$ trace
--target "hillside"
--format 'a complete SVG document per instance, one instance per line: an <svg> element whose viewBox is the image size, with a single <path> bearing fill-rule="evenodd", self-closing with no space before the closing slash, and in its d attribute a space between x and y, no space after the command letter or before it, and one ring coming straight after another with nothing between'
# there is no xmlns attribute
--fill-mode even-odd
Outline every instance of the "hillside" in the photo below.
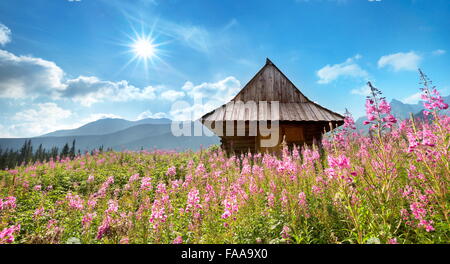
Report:
<svg viewBox="0 0 450 264"><path fill-rule="evenodd" d="M40 137L51 137L72 136L95 135L102 135L116 132L122 130L126 129L133 126L145 124L170 124L171 120L166 118L156 119L149 118L136 121L131 121L123 119L115 118L104 118L106 119L101 119L91 122L80 127L75 129L65 130L59 130L46 134L45 134Z"/></svg>
<svg viewBox="0 0 450 264"><path fill-rule="evenodd" d="M111 133L100 135L88 135L52 136L45 135L40 137L31 138L34 150L41 144L47 149L56 146L60 148L66 143L70 143L76 139L76 148L82 151L91 150L102 146L105 148L112 148L115 150L140 150L141 148L148 149L161 149L170 150L174 149L181 150L198 150L201 146L206 147L220 142L217 136L210 137L204 136L185 136L177 137L172 135L170 122L165 124L145 124L135 125L122 130ZM3 149L19 149L28 138L6 138L0 140L0 147ZM96 121L94 125L98 125L96 129L102 128L99 124L110 122L100 122ZM125 122L116 120L112 122L116 124L120 123L125 124ZM93 127L90 123L84 127ZM101 132L101 130L96 131Z"/></svg>

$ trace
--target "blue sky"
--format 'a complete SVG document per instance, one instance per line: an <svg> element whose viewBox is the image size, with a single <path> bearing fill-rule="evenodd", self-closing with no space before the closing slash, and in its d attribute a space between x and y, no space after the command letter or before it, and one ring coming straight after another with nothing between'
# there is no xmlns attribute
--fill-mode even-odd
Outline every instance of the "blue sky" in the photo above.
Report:
<svg viewBox="0 0 450 264"><path fill-rule="evenodd" d="M307 97L334 111L343 112L346 107L357 117L364 114L365 83L371 79L389 100L394 98L411 103L417 102L419 83L416 67L421 67L432 79L444 95L450 94L450 18L450 4L448 0L280 0L276 1L150 0L1 0L0 5L0 137L21 137L36 136L58 129L73 128L102 117L120 117L132 120L148 117L188 118L178 108L195 109L194 116L224 103L238 92L263 65L267 56L288 76ZM155 48L154 55L146 59L137 57L132 45L138 38L149 38ZM203 105L193 99L198 93L203 95Z"/></svg>

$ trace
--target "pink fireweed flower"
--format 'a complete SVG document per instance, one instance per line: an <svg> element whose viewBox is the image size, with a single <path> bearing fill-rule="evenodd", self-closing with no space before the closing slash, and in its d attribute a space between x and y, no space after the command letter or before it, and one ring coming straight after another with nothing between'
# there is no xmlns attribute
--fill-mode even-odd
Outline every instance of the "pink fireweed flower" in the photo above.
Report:
<svg viewBox="0 0 450 264"><path fill-rule="evenodd" d="M22 187L26 189L30 188L29 187L29 181L25 180L22 182Z"/></svg>
<svg viewBox="0 0 450 264"><path fill-rule="evenodd" d="M45 210L43 207L39 207L41 208L37 208L33 214L33 218L37 219L38 218L44 214Z"/></svg>
<svg viewBox="0 0 450 264"><path fill-rule="evenodd" d="M102 184L100 188L95 195L96 197L103 198L106 196L106 193L110 185L114 183L114 178L115 177L111 176L103 183Z"/></svg>
<svg viewBox="0 0 450 264"><path fill-rule="evenodd" d="M189 175L186 175L184 183L182 185L183 188L187 188L191 182L192 182L193 178L191 174L187 174Z"/></svg>
<svg viewBox="0 0 450 264"><path fill-rule="evenodd" d="M90 174L87 179L86 181L87 183L91 183L94 182L94 178L95 180L94 175Z"/></svg>
<svg viewBox="0 0 450 264"><path fill-rule="evenodd" d="M125 237L121 238L121 239L119 243L120 244L129 244L129 238L128 237Z"/></svg>
<svg viewBox="0 0 450 264"><path fill-rule="evenodd" d="M325 173L328 177L328 179L333 179L337 177L337 173L335 169L333 168L326 168L325 171Z"/></svg>
<svg viewBox="0 0 450 264"><path fill-rule="evenodd" d="M42 188L42 186L40 185L35 185L33 189L36 191L40 191Z"/></svg>
<svg viewBox="0 0 450 264"><path fill-rule="evenodd" d="M85 202L77 195L73 195L72 193L68 193L66 196L66 198L68 201L69 207L76 210L83 210L84 206L83 202Z"/></svg>
<svg viewBox="0 0 450 264"><path fill-rule="evenodd" d="M14 234L20 232L21 225L19 224L17 225L6 228L1 231L0 232L0 244L8 244L13 243L15 239Z"/></svg>
<svg viewBox="0 0 450 264"><path fill-rule="evenodd" d="M206 169L203 163L200 163L197 167L195 171L195 174L198 175L204 175L202 174L206 173Z"/></svg>
<svg viewBox="0 0 450 264"><path fill-rule="evenodd" d="M298 160L300 158L300 154L296 145L295 145L293 149L292 154L293 159Z"/></svg>
<svg viewBox="0 0 450 264"><path fill-rule="evenodd" d="M398 244L397 239L396 238L392 238L388 240L388 244Z"/></svg>
<svg viewBox="0 0 450 264"><path fill-rule="evenodd" d="M176 167L174 166L172 166L168 168L166 174L168 176L175 176L176 174Z"/></svg>
<svg viewBox="0 0 450 264"><path fill-rule="evenodd" d="M114 213L118 211L118 202L115 200L109 200L108 203L108 207L105 211L105 213L110 214L108 213L113 213L114 211Z"/></svg>
<svg viewBox="0 0 450 264"><path fill-rule="evenodd" d="M313 194L318 195L322 194L322 188L318 186L314 185L313 184L312 189Z"/></svg>
<svg viewBox="0 0 450 264"><path fill-rule="evenodd" d="M143 191L147 191L152 189L152 183L151 181L153 180L149 177L144 177L143 179L142 177L140 189Z"/></svg>
<svg viewBox="0 0 450 264"><path fill-rule="evenodd" d="M281 194L280 200L282 205L282 208L286 210L288 206L288 193L286 189L283 189L282 193Z"/></svg>
<svg viewBox="0 0 450 264"><path fill-rule="evenodd" d="M160 200L156 199L153 204L152 206L151 213L149 220L149 222L153 224L153 228L156 229L159 227L160 223L164 223L166 221L167 217L167 216L165 212L165 207L164 203Z"/></svg>
<svg viewBox="0 0 450 264"><path fill-rule="evenodd" d="M129 185L130 184L134 182L138 181L140 176L138 172L137 174L135 174L131 175L128 181Z"/></svg>
<svg viewBox="0 0 450 264"><path fill-rule="evenodd" d="M448 109L448 104L444 102L444 101L440 94L435 87L430 87L428 86L433 84L432 83L424 73L419 69L420 77L421 77L422 83L424 87L420 89L422 90L421 99L424 100L423 106L429 111L424 111L425 116L430 114L430 112Z"/></svg>
<svg viewBox="0 0 450 264"><path fill-rule="evenodd" d="M409 195L413 193L413 188L407 185L407 187L406 185L402 192L402 197L408 197Z"/></svg>
<svg viewBox="0 0 450 264"><path fill-rule="evenodd" d="M221 217L224 219L225 219L238 212L238 204L236 195L232 194L230 194L226 199L222 201L222 205L224 206L224 212Z"/></svg>
<svg viewBox="0 0 450 264"><path fill-rule="evenodd" d="M307 149L303 150L303 158L304 164L311 164L315 162L316 160L320 159L320 155L318 151L317 150L313 150L306 148Z"/></svg>
<svg viewBox="0 0 450 264"><path fill-rule="evenodd" d="M242 167L241 175L251 175L252 167L249 165L247 164Z"/></svg>
<svg viewBox="0 0 450 264"><path fill-rule="evenodd" d="M284 239L289 239L290 237L290 231L291 231L289 227L285 225L284 225L281 233L281 237Z"/></svg>
<svg viewBox="0 0 450 264"><path fill-rule="evenodd" d="M408 152L413 152L419 144L417 136L413 133L412 132L408 132L407 135L408 142L409 144L408 148Z"/></svg>
<svg viewBox="0 0 450 264"><path fill-rule="evenodd" d="M308 204L306 198L306 196L304 192L300 192L298 196L298 204L301 210L306 218L309 218L308 209Z"/></svg>
<svg viewBox="0 0 450 264"><path fill-rule="evenodd" d="M355 122L353 118L350 114L347 114L344 119L344 123L343 128L349 130L355 130L356 128Z"/></svg>
<svg viewBox="0 0 450 264"><path fill-rule="evenodd" d="M371 128L377 128L381 125L383 127L392 128L397 121L395 117L391 113L391 108L388 102L384 98L380 98L381 92L377 88L373 87L369 81L368 84L371 90L371 96L367 99L365 104L367 120L362 123L365 125L372 124Z"/></svg>
<svg viewBox="0 0 450 264"><path fill-rule="evenodd" d="M167 194L167 192L166 185L164 183L160 183L157 185L156 192L158 194Z"/></svg>
<svg viewBox="0 0 450 264"><path fill-rule="evenodd" d="M108 215L106 215L103 220L101 225L98 227L97 234L96 238L99 240L103 238L109 231L111 226L112 220L112 218Z"/></svg>
<svg viewBox="0 0 450 264"><path fill-rule="evenodd" d="M175 180L171 181L171 189L174 191L180 187L182 184L183 182L180 178L179 180Z"/></svg>
<svg viewBox="0 0 450 264"><path fill-rule="evenodd" d="M389 104L388 102L387 104L387 101L383 99L384 100L381 100L378 106L381 113L384 114L390 114L391 110L391 108Z"/></svg>
<svg viewBox="0 0 450 264"><path fill-rule="evenodd" d="M263 169L259 166L255 164L256 165L253 165L252 169L252 173L253 175L258 176L258 177L261 181L264 177Z"/></svg>
<svg viewBox="0 0 450 264"><path fill-rule="evenodd" d="M435 146L437 140L437 136L433 134L434 133L430 130L425 128L422 131L422 141L421 143L426 146L433 147Z"/></svg>
<svg viewBox="0 0 450 264"><path fill-rule="evenodd" d="M259 191L258 187L256 183L256 181L252 176L250 179L249 188L250 194L255 194Z"/></svg>
<svg viewBox="0 0 450 264"><path fill-rule="evenodd" d="M185 211L187 212L191 211L195 211L197 209L201 209L202 207L200 203L200 199L199 190L195 188L194 188L188 193L187 204Z"/></svg>
<svg viewBox="0 0 450 264"><path fill-rule="evenodd" d="M267 197L268 206L271 207L275 206L274 205L274 203L275 197L273 193L269 193Z"/></svg>
<svg viewBox="0 0 450 264"><path fill-rule="evenodd" d="M64 231L64 227L58 226L58 221L55 219L51 219L47 222L46 229L46 235L52 237L52 240L57 243L61 236Z"/></svg>
<svg viewBox="0 0 450 264"><path fill-rule="evenodd" d="M9 197L5 197L4 200L0 198L0 210L15 209L16 207L16 197L10 196Z"/></svg>
<svg viewBox="0 0 450 264"><path fill-rule="evenodd" d="M272 179L269 184L270 186L270 190L275 193L276 191L277 193L277 187L274 181Z"/></svg>
<svg viewBox="0 0 450 264"><path fill-rule="evenodd" d="M215 193L214 187L209 184L207 184L206 187L206 192L203 197L205 208L207 211L210 205L210 201L215 201L216 195L216 191Z"/></svg>
<svg viewBox="0 0 450 264"><path fill-rule="evenodd" d="M97 198L93 196L95 195L91 195L89 198L88 202L87 200L87 205L89 209L94 209L97 203Z"/></svg>
<svg viewBox="0 0 450 264"><path fill-rule="evenodd" d="M173 241L172 244L182 244L183 242L183 240L181 236L177 236Z"/></svg>
<svg viewBox="0 0 450 264"><path fill-rule="evenodd" d="M434 147L436 144L437 140L437 136L430 129L426 128L425 127L422 131L418 131L417 134L410 132L407 133L407 137L409 145L408 148L408 152L413 152L420 146L430 147Z"/></svg>
<svg viewBox="0 0 450 264"><path fill-rule="evenodd" d="M336 158L332 157L333 156L328 156L328 162L330 167L334 168L345 169L350 168L350 163L349 158L347 158L343 153Z"/></svg>
<svg viewBox="0 0 450 264"><path fill-rule="evenodd" d="M85 229L89 228L93 220L97 215L95 212L93 213L87 213L87 214L83 216L82 220L82 224Z"/></svg>
<svg viewBox="0 0 450 264"><path fill-rule="evenodd" d="M426 204L421 202L414 202L410 205L410 209L412 214L417 221L418 219L418 227L423 227L428 232L433 231L435 230L433 226L432 225L433 221L429 221L425 219L427 215Z"/></svg>
<svg viewBox="0 0 450 264"><path fill-rule="evenodd" d="M20 172L16 169L12 170L8 170L9 173L13 175L16 175Z"/></svg>
<svg viewBox="0 0 450 264"><path fill-rule="evenodd" d="M306 208L307 205L306 196L304 192L300 192L298 196L298 205L302 208Z"/></svg>

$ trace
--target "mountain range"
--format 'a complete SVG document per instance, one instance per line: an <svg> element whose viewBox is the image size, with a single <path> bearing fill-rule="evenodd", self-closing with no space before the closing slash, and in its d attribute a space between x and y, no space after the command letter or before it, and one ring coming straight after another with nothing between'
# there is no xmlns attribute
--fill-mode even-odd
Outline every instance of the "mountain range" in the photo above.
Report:
<svg viewBox="0 0 450 264"><path fill-rule="evenodd" d="M105 148L111 148L118 151L127 150L153 149L174 150L182 151L185 150L199 150L201 147L206 148L214 144L218 144L220 139L216 136L173 136L171 129L171 120L163 118L159 119L145 119L137 121L132 121L116 118L105 118L87 124L75 129L67 130L60 130L32 138L6 138L0 139L0 147L3 149L19 149L27 139L30 139L35 150L41 143L45 149L49 149L55 146L61 148L67 143L71 144L74 139L76 142L76 149L82 152L96 149L102 146ZM191 135L193 135L194 126L194 122L188 122L183 125L191 125Z"/></svg>

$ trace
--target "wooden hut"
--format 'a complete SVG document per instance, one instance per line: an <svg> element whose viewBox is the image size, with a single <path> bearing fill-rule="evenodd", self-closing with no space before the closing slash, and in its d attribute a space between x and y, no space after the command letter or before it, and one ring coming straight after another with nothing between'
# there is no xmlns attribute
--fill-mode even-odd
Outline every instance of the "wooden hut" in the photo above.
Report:
<svg viewBox="0 0 450 264"><path fill-rule="evenodd" d="M310 100L299 91L296 87L268 58L265 65L259 71L231 101L208 113L200 118L201 122L221 138L222 149L228 152L280 152L283 140L288 146L306 144L310 145L316 142L321 142L322 134L344 123L344 117ZM268 128L272 132L276 130L278 135L268 135ZM269 137L273 141L268 145Z"/></svg>

